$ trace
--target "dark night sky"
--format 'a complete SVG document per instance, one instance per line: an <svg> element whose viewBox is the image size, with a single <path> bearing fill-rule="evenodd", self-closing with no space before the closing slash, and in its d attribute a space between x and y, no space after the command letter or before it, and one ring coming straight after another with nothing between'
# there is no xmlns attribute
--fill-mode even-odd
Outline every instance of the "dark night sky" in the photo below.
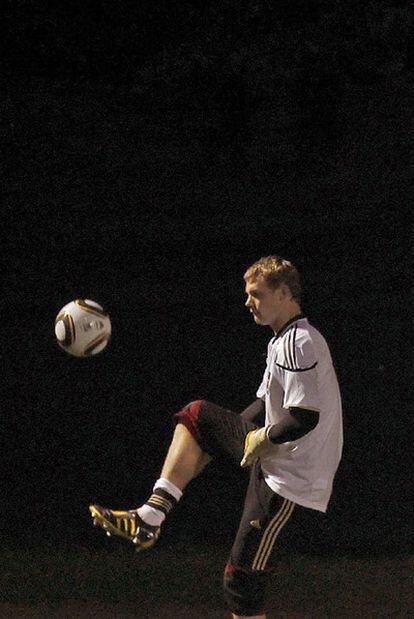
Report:
<svg viewBox="0 0 414 619"><path fill-rule="evenodd" d="M60 539L89 539L86 505L92 500L122 506L146 498L170 437L170 415L191 399L203 397L239 411L252 400L261 377L269 332L255 327L244 308L242 273L259 256L278 253L294 261L304 275L304 310L331 345L343 393L346 445L328 520L324 523L316 546L343 551L403 550L412 530L412 504L407 498L410 469L413 387L405 378L411 369L406 331L411 325L412 245L409 227L413 188L413 7L406 2L264 1L250 2L139 2L72 2L69 6L29 1L7 2L1 80L2 175L7 195L2 204L3 293L1 298L3 395L2 436L2 491L12 511L41 538L45 522ZM54 317L66 302L79 297L96 299L109 311L114 335L106 352L94 359L78 360L65 355L54 342ZM232 530L244 483L239 471L229 474L235 497L230 499L224 471L213 467L194 487L178 510L182 529L195 518L204 526L211 514L220 519L223 535ZM207 492L214 497L209 515L199 506ZM2 523L9 538L19 541L14 522Z"/></svg>

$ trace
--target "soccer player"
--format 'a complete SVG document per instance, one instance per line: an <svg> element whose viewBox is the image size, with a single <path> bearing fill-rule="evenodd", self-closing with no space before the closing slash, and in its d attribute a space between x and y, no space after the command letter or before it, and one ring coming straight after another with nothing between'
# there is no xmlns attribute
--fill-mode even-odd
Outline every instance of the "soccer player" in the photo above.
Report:
<svg viewBox="0 0 414 619"><path fill-rule="evenodd" d="M233 619L265 619L265 582L277 555L276 544L279 536L288 530L293 514L298 518L307 510L326 511L335 475L342 453L342 416L340 392L328 345L321 333L308 322L300 307L301 286L298 271L292 263L277 256L268 256L256 261L244 274L247 308L251 313L256 324L270 327L273 334L268 346L266 369L254 402L240 414L230 411L205 400L191 402L174 415L174 433L161 473L148 500L138 509L116 511L96 505L89 506L95 524L102 526L109 533L131 541L140 551L152 547L159 537L161 525L169 512L180 499L186 486L215 457L250 469L250 478L241 519L224 573L224 594Z"/></svg>

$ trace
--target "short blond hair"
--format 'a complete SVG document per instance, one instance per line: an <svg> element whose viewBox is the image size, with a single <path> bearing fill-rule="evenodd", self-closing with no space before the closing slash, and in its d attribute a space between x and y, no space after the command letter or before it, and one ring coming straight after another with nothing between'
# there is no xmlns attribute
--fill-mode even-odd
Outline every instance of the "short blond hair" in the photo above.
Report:
<svg viewBox="0 0 414 619"><path fill-rule="evenodd" d="M299 302L302 294L302 288L299 274L295 266L289 261L275 255L272 255L261 258L250 266L246 271L243 278L246 282L251 281L255 281L259 279L263 279L267 286L274 289L278 288L281 284L286 284L289 288L292 294L292 298Z"/></svg>

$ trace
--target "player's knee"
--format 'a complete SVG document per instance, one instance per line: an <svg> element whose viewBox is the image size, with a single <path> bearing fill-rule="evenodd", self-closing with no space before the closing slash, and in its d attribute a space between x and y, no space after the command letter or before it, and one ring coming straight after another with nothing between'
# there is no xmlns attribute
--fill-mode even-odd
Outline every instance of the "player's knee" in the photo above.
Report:
<svg viewBox="0 0 414 619"><path fill-rule="evenodd" d="M199 421L200 412L204 402L204 400L197 400L189 403L185 407L175 414L173 418L173 422L174 426L180 423L184 425L195 439L200 440Z"/></svg>
<svg viewBox="0 0 414 619"><path fill-rule="evenodd" d="M243 616L251 616L264 614L265 581L265 574L262 572L258 572L243 570L237 567L227 564L224 574L223 582L224 594L227 605L229 609L233 614Z"/></svg>

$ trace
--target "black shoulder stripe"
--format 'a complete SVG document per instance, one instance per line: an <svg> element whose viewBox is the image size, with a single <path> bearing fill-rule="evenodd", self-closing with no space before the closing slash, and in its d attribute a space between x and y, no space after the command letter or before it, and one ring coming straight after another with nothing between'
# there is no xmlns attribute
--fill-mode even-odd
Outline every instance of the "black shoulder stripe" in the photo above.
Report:
<svg viewBox="0 0 414 619"><path fill-rule="evenodd" d="M286 362L288 362L287 348L286 343L287 345L287 338L285 338L283 342L283 357Z"/></svg>
<svg viewBox="0 0 414 619"><path fill-rule="evenodd" d="M290 332L289 330L284 339L284 359L286 364L290 366L292 366L292 360L289 353L289 338Z"/></svg>
<svg viewBox="0 0 414 619"><path fill-rule="evenodd" d="M277 366L286 371L295 372L303 372L308 371L314 368L318 364L317 360L315 363L308 367L304 368L297 368L287 367L280 364L276 362L275 363Z"/></svg>
<svg viewBox="0 0 414 619"><path fill-rule="evenodd" d="M293 351L293 366L296 368L298 368L297 360L296 355L296 340L297 328L297 324L295 324L293 332L293 347L292 345Z"/></svg>
<svg viewBox="0 0 414 619"><path fill-rule="evenodd" d="M290 368L295 369L297 368L295 345L297 327L289 330L286 335L284 343L284 353L285 361Z"/></svg>
<svg viewBox="0 0 414 619"><path fill-rule="evenodd" d="M294 367L292 349L292 331L291 328L288 332L287 337L287 351L288 355L287 360L288 363L286 364L290 366L290 367Z"/></svg>

